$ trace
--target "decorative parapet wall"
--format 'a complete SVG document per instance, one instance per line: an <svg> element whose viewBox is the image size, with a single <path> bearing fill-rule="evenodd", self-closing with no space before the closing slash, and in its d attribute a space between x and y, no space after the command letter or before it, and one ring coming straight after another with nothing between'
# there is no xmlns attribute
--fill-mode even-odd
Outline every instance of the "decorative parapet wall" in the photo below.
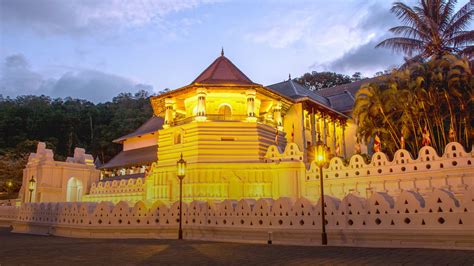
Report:
<svg viewBox="0 0 474 266"><path fill-rule="evenodd" d="M441 189L436 189L424 197L419 193L411 191L403 191L396 199L385 193L375 192L367 199L350 194L341 200L325 195L327 231L330 245L340 245L390 247L422 247L474 249L474 189L470 188L459 198L452 193ZM197 201L183 205L183 218L184 238L195 239L243 242L266 242L270 239L275 243L320 245L321 212L319 201L315 204L303 198L296 200L281 198L276 200L268 199L213 202L203 202ZM24 204L19 211L17 220L13 224L14 232L59 235L63 236L121 238L133 237L152 238L176 238L179 213L179 202L169 205L158 202L147 204L141 201L130 207L125 201L115 205L109 202L95 203L42 203Z"/></svg>
<svg viewBox="0 0 474 266"><path fill-rule="evenodd" d="M122 201L136 202L144 199L145 197L146 186L143 178L132 178L128 179L117 180L107 181L101 181L92 184L89 194L84 196L83 201L91 202L95 202L108 201L115 203Z"/></svg>
<svg viewBox="0 0 474 266"><path fill-rule="evenodd" d="M281 151L280 147L274 146L276 145L271 145L268 149L264 157L264 162L267 163L291 162L294 161L299 162L303 162L304 158L304 153L301 151L296 143L288 143L285 147L284 151Z"/></svg>
<svg viewBox="0 0 474 266"><path fill-rule="evenodd" d="M10 227L14 220L15 221L18 217L20 207L12 206L0 206L0 227Z"/></svg>
<svg viewBox="0 0 474 266"><path fill-rule="evenodd" d="M341 158L336 157L331 159L327 168L323 169L326 194L338 197L345 197L349 192L367 198L376 192L384 192L397 197L401 192L409 190L418 192L424 195L436 189L446 189L457 195L462 195L467 189L474 187L474 154L466 152L460 143L449 143L446 147L443 155L439 156L432 147L424 147L420 150L417 158L413 158L407 150L398 150L394 155L394 159L390 162L384 153L375 153L370 162L366 162L362 156L356 154L350 158L349 163L345 164ZM313 162L305 176L305 186L302 192L303 196L313 199L319 196L319 167Z"/></svg>

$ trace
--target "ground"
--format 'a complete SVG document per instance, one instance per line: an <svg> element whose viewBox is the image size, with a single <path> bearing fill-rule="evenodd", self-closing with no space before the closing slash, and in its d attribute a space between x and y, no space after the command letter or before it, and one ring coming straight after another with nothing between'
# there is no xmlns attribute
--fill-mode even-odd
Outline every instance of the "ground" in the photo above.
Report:
<svg viewBox="0 0 474 266"><path fill-rule="evenodd" d="M3 228L0 232L0 265L72 265L79 264L102 265L106 264L119 265L181 264L243 265L266 265L275 264L282 265L353 264L400 265L404 264L421 265L474 265L474 251L419 249L358 248L352 247L310 247L257 244L245 244L179 240L153 240L129 239L125 240L103 239L83 239L28 235L10 233L9 229Z"/></svg>

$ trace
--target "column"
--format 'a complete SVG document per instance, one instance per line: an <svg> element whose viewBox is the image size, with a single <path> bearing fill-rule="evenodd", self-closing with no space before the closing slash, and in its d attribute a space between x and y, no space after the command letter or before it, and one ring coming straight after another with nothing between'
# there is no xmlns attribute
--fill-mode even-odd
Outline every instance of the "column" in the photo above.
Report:
<svg viewBox="0 0 474 266"><path fill-rule="evenodd" d="M165 117L164 121L163 128L167 128L171 126L173 124L174 120L174 104L175 102L173 98L166 98L165 101Z"/></svg>
<svg viewBox="0 0 474 266"><path fill-rule="evenodd" d="M346 123L344 123L346 122L342 123L342 144L343 154L344 158L347 158L346 148L345 137L345 133Z"/></svg>
<svg viewBox="0 0 474 266"><path fill-rule="evenodd" d="M327 145L327 123L326 119L327 120L325 115L323 113L322 117L323 121L323 140L321 141L325 142L323 143Z"/></svg>
<svg viewBox="0 0 474 266"><path fill-rule="evenodd" d="M305 111L305 105L306 104L302 103L301 108L301 118L302 132L299 134L302 134L302 147L304 151L305 159L306 161L307 150L306 133L306 128Z"/></svg>
<svg viewBox="0 0 474 266"><path fill-rule="evenodd" d="M257 122L257 119L255 111L255 104L256 92L254 89L250 89L246 91L247 103L247 121L250 122Z"/></svg>
<svg viewBox="0 0 474 266"><path fill-rule="evenodd" d="M334 118L332 122L333 124L333 154L336 155L337 143L337 130L336 126L337 120L335 119Z"/></svg>
<svg viewBox="0 0 474 266"><path fill-rule="evenodd" d="M313 146L315 145L317 140L316 133L316 119L315 115L314 108L312 108L311 115L310 114L311 126L311 142Z"/></svg>
<svg viewBox="0 0 474 266"><path fill-rule="evenodd" d="M206 119L206 102L207 90L204 88L199 88L196 90L197 96L197 101L198 99L197 105L197 109L195 121L205 121Z"/></svg>
<svg viewBox="0 0 474 266"><path fill-rule="evenodd" d="M281 102L278 102L274 108L274 115L273 115L276 126L279 131L283 131L282 117L281 112L282 105Z"/></svg>

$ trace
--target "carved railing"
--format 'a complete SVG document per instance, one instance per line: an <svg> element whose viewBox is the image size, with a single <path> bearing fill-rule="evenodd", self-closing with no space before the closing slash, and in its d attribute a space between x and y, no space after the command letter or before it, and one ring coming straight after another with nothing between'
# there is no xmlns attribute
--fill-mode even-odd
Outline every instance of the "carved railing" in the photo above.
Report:
<svg viewBox="0 0 474 266"><path fill-rule="evenodd" d="M341 200L333 197L325 196L327 227L331 229L416 229L418 230L440 228L463 230L464 229L474 230L474 189L465 191L461 201L450 192L443 190L436 190L424 197L416 192L405 191L396 198L384 193L375 193L368 199L361 198L354 195L348 195ZM295 200L288 198L281 198L276 200L268 199L243 199L238 201L230 200L219 202L210 202L194 201L189 204L183 203L183 221L187 227L215 227L269 229L319 229L321 225L320 201L314 203L302 198ZM141 201L131 206L126 202L120 202L115 205L109 202L95 203L25 203L18 212L18 221L22 222L55 225L102 226L138 226L153 227L158 225L163 226L176 226L179 213L179 206L178 202L168 205L161 202L150 204Z"/></svg>

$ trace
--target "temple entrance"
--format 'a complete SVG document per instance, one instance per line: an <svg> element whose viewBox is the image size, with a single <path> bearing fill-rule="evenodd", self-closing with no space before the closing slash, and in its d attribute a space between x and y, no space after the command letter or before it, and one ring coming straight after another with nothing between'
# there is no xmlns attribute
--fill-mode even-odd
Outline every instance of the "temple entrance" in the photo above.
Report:
<svg viewBox="0 0 474 266"><path fill-rule="evenodd" d="M224 104L219 107L218 115L219 113L219 120L231 120L232 114L232 112L230 106L226 104Z"/></svg>
<svg viewBox="0 0 474 266"><path fill-rule="evenodd" d="M82 192L83 188L82 181L76 178L73 177L69 179L67 185L67 202L74 202L81 201L82 197Z"/></svg>

